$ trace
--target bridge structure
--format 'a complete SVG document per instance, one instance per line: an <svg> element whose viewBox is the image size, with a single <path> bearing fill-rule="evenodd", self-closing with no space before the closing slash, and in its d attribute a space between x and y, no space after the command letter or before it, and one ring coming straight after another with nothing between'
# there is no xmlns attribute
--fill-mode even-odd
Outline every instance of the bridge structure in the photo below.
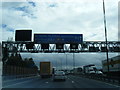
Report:
<svg viewBox="0 0 120 90"><path fill-rule="evenodd" d="M24 41L25 42L21 41L3 41L2 44L3 51L6 48L8 52L23 52L38 53L75 53L90 52L88 53L93 52L97 52L95 53L104 52L108 52L106 51L113 53L118 52L116 53L120 52L120 41L108 41L107 44L107 48L106 46L106 42L104 41L83 41L82 43L78 43L64 44L66 43L60 44L55 44L43 43L39 43Z"/></svg>

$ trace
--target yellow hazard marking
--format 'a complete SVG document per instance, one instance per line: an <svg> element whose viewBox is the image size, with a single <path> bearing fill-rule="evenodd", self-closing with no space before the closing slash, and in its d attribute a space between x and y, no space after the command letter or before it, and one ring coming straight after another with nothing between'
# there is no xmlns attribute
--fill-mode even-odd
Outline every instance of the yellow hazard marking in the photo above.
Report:
<svg viewBox="0 0 120 90"><path fill-rule="evenodd" d="M120 64L120 60L116 60L114 61L110 61L107 63L102 64L105 66L109 65Z"/></svg>

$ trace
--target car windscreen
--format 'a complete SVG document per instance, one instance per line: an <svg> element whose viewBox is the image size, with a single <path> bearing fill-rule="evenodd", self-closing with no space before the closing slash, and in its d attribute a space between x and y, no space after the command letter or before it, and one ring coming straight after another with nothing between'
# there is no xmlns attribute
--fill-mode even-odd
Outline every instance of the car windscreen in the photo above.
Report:
<svg viewBox="0 0 120 90"><path fill-rule="evenodd" d="M66 73L59 71L55 72L56 75L64 75Z"/></svg>

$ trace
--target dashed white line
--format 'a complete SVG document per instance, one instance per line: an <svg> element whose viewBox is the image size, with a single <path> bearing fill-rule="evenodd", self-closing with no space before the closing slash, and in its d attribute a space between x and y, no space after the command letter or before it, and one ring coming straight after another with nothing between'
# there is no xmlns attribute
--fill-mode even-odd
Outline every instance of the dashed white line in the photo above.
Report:
<svg viewBox="0 0 120 90"><path fill-rule="evenodd" d="M49 82L44 82L47 83Z"/></svg>
<svg viewBox="0 0 120 90"><path fill-rule="evenodd" d="M4 83L8 82L21 80L24 79L22 80L26 79L30 79L38 77L39 76L35 76L33 77L28 77L22 78L18 78L11 80L3 81L1 82L6 82Z"/></svg>
<svg viewBox="0 0 120 90"><path fill-rule="evenodd" d="M75 83L73 80L72 83Z"/></svg>

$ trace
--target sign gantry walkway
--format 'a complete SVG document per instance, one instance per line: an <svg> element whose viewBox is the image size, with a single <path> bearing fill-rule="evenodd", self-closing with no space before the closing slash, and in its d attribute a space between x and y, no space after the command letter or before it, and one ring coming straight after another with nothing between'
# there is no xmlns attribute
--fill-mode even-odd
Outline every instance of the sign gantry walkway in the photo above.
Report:
<svg viewBox="0 0 120 90"><path fill-rule="evenodd" d="M39 53L73 53L88 52L106 52L107 49L109 53L110 52L120 52L120 42L118 41L108 41L107 46L109 48L106 48L106 42L104 41L83 41L82 43L76 44L78 43L64 44L51 44L43 43L27 42L13 42L3 41L2 44L3 51L5 49L7 49L8 52L24 52Z"/></svg>

